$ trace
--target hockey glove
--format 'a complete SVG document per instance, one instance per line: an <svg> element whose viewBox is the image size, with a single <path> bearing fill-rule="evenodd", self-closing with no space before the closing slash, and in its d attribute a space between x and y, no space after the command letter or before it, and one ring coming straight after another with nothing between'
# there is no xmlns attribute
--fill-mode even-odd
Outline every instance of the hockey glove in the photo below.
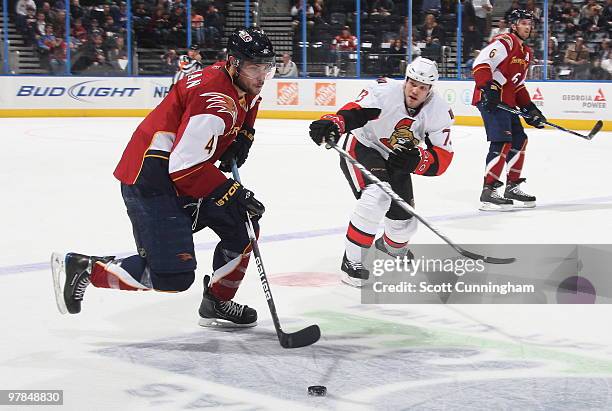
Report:
<svg viewBox="0 0 612 411"><path fill-rule="evenodd" d="M265 211L264 205L256 199L251 191L246 189L239 183L229 178L227 181L215 190L211 196L214 205L218 207L225 207L228 211L237 221L241 221L245 220L247 211L251 217L257 217L262 215Z"/></svg>
<svg viewBox="0 0 612 411"><path fill-rule="evenodd" d="M321 145L325 142L338 142L340 137L345 131L345 125L343 116L332 114L328 114L321 117L321 119L315 121L310 124L310 136L317 145Z"/></svg>
<svg viewBox="0 0 612 411"><path fill-rule="evenodd" d="M248 156L249 151L253 143L255 130L244 126L239 132L234 141L226 150L220 158L220 162L219 169L224 172L230 172L232 167L232 162L235 158L238 167L241 167L245 162Z"/></svg>
<svg viewBox="0 0 612 411"><path fill-rule="evenodd" d="M539 129L544 128L544 124L541 122L546 121L545 117L542 113L533 102L528 105L520 109L526 115L524 118L526 123L534 127Z"/></svg>
<svg viewBox="0 0 612 411"><path fill-rule="evenodd" d="M390 173L413 173L422 159L422 153L420 148L414 146L412 140L400 138L394 146L388 157L387 164Z"/></svg>
<svg viewBox="0 0 612 411"><path fill-rule="evenodd" d="M481 90L481 102L484 108L489 112L493 111L501 101L501 87L498 83L491 79Z"/></svg>

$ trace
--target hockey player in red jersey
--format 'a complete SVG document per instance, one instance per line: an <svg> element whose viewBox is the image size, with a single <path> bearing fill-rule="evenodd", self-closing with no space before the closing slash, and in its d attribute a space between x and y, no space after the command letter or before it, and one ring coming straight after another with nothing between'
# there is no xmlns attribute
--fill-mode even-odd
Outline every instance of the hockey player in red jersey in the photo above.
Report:
<svg viewBox="0 0 612 411"><path fill-rule="evenodd" d="M335 114L328 114L310 124L310 137L318 144L331 140L342 143L344 149L407 202L414 205L411 175L436 176L445 172L454 156L449 131L454 118L449 106L432 88L438 77L436 62L423 58L417 58L407 68L405 81L381 79L361 92L356 100L345 105ZM345 242L345 252L341 266L343 282L359 288L369 276L369 270L362 264L363 254L374 244L377 249L394 257L411 256L407 243L417 229L417 221L390 199L379 186L367 182L360 171L342 158L340 165L354 194L358 200L349 222ZM384 234L374 242L379 223L384 219ZM340 135L348 133L344 140L340 140Z"/></svg>
<svg viewBox="0 0 612 411"><path fill-rule="evenodd" d="M473 102L481 113L490 145L486 160L486 166L483 189L480 197L481 205L480 209L486 211L493 210L506 211L516 205L524 207L535 207L536 197L523 192L519 186L526 180L521 177L527 143L527 138L518 116L496 107L501 103L511 107L519 107L526 115L525 120L531 126L542 128L545 117L532 101L524 84L533 55L531 48L524 43L531 36L533 15L523 10L514 10L509 17L511 33L500 34L492 39L491 43L480 52L473 64L473 73L476 84L473 96ZM506 188L502 198L496 190L504 184L499 179L506 164Z"/></svg>
<svg viewBox="0 0 612 411"><path fill-rule="evenodd" d="M228 61L223 65L214 65L192 73L177 83L163 100L138 126L126 148L113 175L121 182L121 191L133 228L138 254L126 258L98 257L72 253L66 255L52 254L52 265L57 303L61 312L79 313L85 289L90 283L96 287L129 290L152 290L174 292L187 290L194 281L196 264L192 234L208 226L221 238L214 252L212 277L205 276L203 300L199 310L201 325L224 324L251 326L256 325L257 313L253 308L232 301L246 271L251 250L244 222L247 211L253 218L256 231L258 218L264 211L264 207L249 190L222 173L229 170L234 159L239 167L246 159L253 140L253 127L264 82L274 75L274 53L272 44L264 32L256 28L239 28L228 38Z"/></svg>

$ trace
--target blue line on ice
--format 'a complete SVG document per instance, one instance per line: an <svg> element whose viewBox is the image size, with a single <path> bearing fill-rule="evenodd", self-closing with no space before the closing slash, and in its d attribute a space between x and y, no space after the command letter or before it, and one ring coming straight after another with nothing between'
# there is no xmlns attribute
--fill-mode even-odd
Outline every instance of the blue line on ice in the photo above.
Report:
<svg viewBox="0 0 612 411"><path fill-rule="evenodd" d="M284 233L268 235L262 235L259 242L262 243L284 241L328 236L342 234L346 231L346 226L341 226L333 228ZM554 203L545 203L537 206L537 208L528 210L524 209L518 209L514 212L535 212L547 208L577 206L585 203L590 204L602 203L612 201L612 196L598 197L583 199L577 199ZM493 212L481 212L476 210L459 213L434 216L424 216L429 222L441 222L465 219L495 216L500 214ZM43 262L6 266L0 266L0 275L6 275L43 270L49 268L49 262ZM218 242L205 242L195 244L195 250L208 250L213 249ZM134 252L116 253L117 257L124 257L134 254Z"/></svg>

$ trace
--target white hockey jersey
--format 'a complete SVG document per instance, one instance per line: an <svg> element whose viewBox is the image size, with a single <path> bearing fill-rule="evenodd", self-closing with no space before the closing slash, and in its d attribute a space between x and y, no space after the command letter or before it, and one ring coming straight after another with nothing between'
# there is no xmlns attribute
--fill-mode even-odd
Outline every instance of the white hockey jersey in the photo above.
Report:
<svg viewBox="0 0 612 411"><path fill-rule="evenodd" d="M433 90L430 95L421 107L417 110L408 109L405 104L404 97L404 80L380 79L376 83L362 91L355 101L344 106L338 113L339 114L346 109L380 109L378 117L369 121L362 127L352 130L353 134L361 144L375 149L386 159L397 138L402 137L407 133L416 138L430 149L434 149L445 157L451 157L453 152L450 134L454 116L448 104ZM439 164L437 175L444 171L450 161L446 164Z"/></svg>

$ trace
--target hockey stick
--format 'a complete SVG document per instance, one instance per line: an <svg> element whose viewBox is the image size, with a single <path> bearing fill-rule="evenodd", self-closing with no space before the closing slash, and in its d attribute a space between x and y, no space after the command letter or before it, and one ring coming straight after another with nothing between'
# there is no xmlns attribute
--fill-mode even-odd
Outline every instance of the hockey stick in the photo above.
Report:
<svg viewBox="0 0 612 411"><path fill-rule="evenodd" d="M284 348L298 348L308 346L318 341L321 335L319 326L315 324L293 333L286 333L282 330L271 291L263 264L255 232L249 215L247 212L247 219L245 223L248 235L251 242L253 252L260 280L268 305L280 344ZM237 166L235 161L232 162L232 173L235 180L240 183L241 181Z"/></svg>
<svg viewBox="0 0 612 411"><path fill-rule="evenodd" d="M325 144L335 150L345 159L361 171L366 178L381 189L405 211L414 217L422 223L459 253L465 257L475 260L481 260L487 263L496 264L509 264L514 262L516 258L501 258L481 255L467 250L456 244L436 228L423 217L417 213L417 211L391 189L386 186L375 176L360 163L349 155L345 150L339 147L333 142Z"/></svg>
<svg viewBox="0 0 612 411"><path fill-rule="evenodd" d="M567 129L563 127L547 121L542 121L542 123L565 132L578 136L585 139L590 140L601 130L603 126L603 122L599 119L595 124L591 131L586 135L581 134L572 130ZM527 114L503 104L498 104L496 108L527 118L531 118L531 116Z"/></svg>

